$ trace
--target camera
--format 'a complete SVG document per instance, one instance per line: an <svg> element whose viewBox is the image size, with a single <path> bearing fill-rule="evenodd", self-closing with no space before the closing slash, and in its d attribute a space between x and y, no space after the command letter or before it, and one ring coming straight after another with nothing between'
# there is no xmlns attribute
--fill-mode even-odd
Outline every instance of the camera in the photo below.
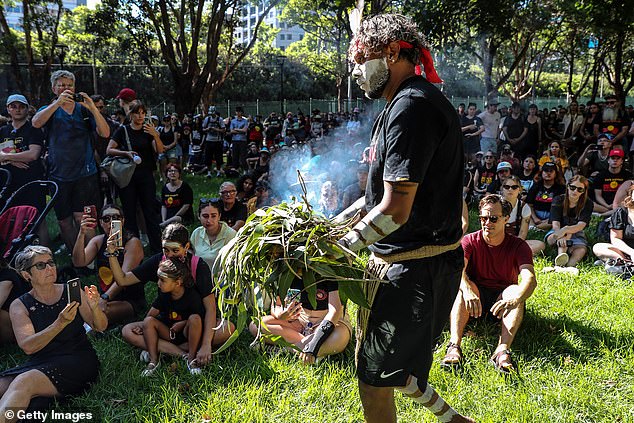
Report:
<svg viewBox="0 0 634 423"><path fill-rule="evenodd" d="M80 94L77 93L73 94L73 101L78 102L82 102L84 101L84 97Z"/></svg>

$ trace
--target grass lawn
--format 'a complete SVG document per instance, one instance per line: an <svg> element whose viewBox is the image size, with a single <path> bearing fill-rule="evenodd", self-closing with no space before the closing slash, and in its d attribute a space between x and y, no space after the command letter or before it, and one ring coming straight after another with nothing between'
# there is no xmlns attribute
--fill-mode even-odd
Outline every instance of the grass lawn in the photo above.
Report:
<svg viewBox="0 0 634 423"><path fill-rule="evenodd" d="M539 272L553 259L536 258L538 288L528 302L525 319L513 347L514 355L519 364L519 375L506 379L497 374L488 361L495 347L499 330L495 323L481 322L469 326L463 345L467 363L460 373L446 372L438 366L448 335L436 352L429 381L456 409L482 422L634 422L634 304L632 283L605 274L602 268L591 266L594 256L583 262L579 276ZM163 358L160 371L148 379L139 377L144 365L138 361L139 351L123 342L118 332L113 330L94 340L102 365L101 378L89 393L65 403L62 409L98 413L98 421L161 422L358 422L363 420L354 371L353 345L339 356L330 358L313 367L303 367L294 355L261 353L249 349L250 336L246 333L227 351L218 355L199 377L190 376L183 360ZM433 415L400 394L396 394L399 422L435 422ZM26 360L24 354L15 346L0 348L0 369L11 367ZM208 197L217 192L218 183L197 177L189 179L198 197ZM156 288L149 283L145 290L152 299Z"/></svg>

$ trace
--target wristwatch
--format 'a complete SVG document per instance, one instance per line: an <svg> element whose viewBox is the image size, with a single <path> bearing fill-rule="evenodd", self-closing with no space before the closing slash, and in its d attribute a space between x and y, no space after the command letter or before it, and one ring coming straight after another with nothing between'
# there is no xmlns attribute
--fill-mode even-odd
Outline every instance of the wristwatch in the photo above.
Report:
<svg viewBox="0 0 634 423"><path fill-rule="evenodd" d="M107 301L110 301L110 297L107 293L103 293L102 295L101 293L101 298Z"/></svg>

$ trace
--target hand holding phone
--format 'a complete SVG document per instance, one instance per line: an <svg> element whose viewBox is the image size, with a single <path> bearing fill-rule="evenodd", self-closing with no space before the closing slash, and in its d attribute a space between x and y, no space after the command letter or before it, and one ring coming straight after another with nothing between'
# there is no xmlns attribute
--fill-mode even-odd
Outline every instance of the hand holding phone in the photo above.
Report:
<svg viewBox="0 0 634 423"><path fill-rule="evenodd" d="M88 215L90 218L94 219L94 223L91 225L93 228L97 226L97 210L95 205L92 205L88 206L84 206L84 215Z"/></svg>
<svg viewBox="0 0 634 423"><path fill-rule="evenodd" d="M122 222L119 220L112 220L111 223L111 227L110 234L111 236L115 235L115 244L117 248L118 249L122 250L123 248L122 226Z"/></svg>
<svg viewBox="0 0 634 423"><path fill-rule="evenodd" d="M79 279L75 278L67 282L67 303L70 304L73 302L77 302L81 306L81 283Z"/></svg>
<svg viewBox="0 0 634 423"><path fill-rule="evenodd" d="M300 298L301 290L297 289L290 288L287 292L284 303L287 308L291 305L293 301L300 301Z"/></svg>

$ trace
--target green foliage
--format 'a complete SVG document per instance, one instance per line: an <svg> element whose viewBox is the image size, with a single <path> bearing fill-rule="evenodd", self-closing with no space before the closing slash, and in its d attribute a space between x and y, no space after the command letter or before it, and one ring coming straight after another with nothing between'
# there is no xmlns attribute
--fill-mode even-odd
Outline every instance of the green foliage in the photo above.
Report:
<svg viewBox="0 0 634 423"><path fill-rule="evenodd" d="M236 334L246 327L247 305L253 309L252 320L257 321L269 311L264 309L263 298L285 298L294 279L301 279L311 304L316 305L316 283L320 281L338 281L343 304L348 299L367 308L367 302L359 286L363 279L363 264L359 258L336 243L349 229L345 224L334 224L323 216L313 212L306 203L286 203L255 211L247 220L236 236L221 252L216 265L221 269L216 283L218 306L224 319L233 320L237 317ZM224 350L236 339L237 335L227 341L220 350ZM258 290L261 294L260 301L254 296Z"/></svg>

